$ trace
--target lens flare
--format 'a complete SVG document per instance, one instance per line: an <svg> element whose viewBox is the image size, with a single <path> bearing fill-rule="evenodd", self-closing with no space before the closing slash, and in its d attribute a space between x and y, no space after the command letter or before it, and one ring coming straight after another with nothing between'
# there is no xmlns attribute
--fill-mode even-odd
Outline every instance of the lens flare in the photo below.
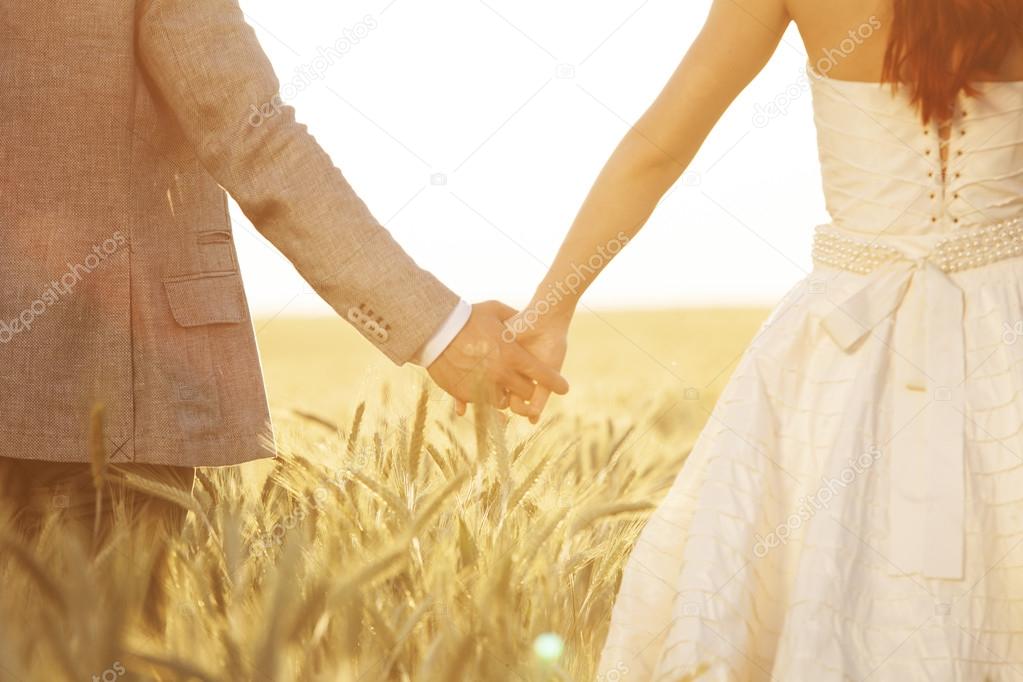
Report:
<svg viewBox="0 0 1023 682"><path fill-rule="evenodd" d="M533 643L533 649L535 654L541 659L548 662L553 662L558 660L562 655L564 651L564 642L560 636L554 633L545 633L538 636Z"/></svg>

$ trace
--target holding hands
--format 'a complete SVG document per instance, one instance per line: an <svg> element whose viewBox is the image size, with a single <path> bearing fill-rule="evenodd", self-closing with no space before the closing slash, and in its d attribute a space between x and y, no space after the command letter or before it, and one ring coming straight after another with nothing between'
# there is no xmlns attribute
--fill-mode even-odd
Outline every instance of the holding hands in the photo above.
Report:
<svg viewBox="0 0 1023 682"><path fill-rule="evenodd" d="M516 314L507 321L506 337L514 341L550 369L560 372L567 352L567 335L571 319L571 314L558 314L552 311L545 315L540 315L533 305ZM531 398L527 401L516 395L510 396L510 406L513 412L528 417L535 425L545 407L552 391L542 384L536 386Z"/></svg>
<svg viewBox="0 0 1023 682"><path fill-rule="evenodd" d="M464 414L467 403L476 398L481 387L486 400L500 409L508 408L536 424L552 392L565 395L569 386L560 373L567 350L567 333L580 298L594 280L635 235L649 216L655 202L640 191L641 184L633 176L637 143L631 135L623 141L595 184L546 275L536 290L530 304L521 313L494 300L475 305L468 323L441 356L429 368L430 375L439 386L456 399L458 414ZM670 186L681 172L673 169L664 172L663 182ZM633 225L628 229L620 229L623 224Z"/></svg>
<svg viewBox="0 0 1023 682"><path fill-rule="evenodd" d="M513 411L536 422L551 392L564 395L569 389L568 383L559 373L565 352L564 337L558 343L557 334L538 333L521 324L522 317L512 308L496 301L474 304L468 322L447 348L428 369L431 378L445 391L457 399L460 414L464 413L465 404L476 399L481 394L491 404L500 409L511 407ZM525 333L519 333L509 324L519 324Z"/></svg>

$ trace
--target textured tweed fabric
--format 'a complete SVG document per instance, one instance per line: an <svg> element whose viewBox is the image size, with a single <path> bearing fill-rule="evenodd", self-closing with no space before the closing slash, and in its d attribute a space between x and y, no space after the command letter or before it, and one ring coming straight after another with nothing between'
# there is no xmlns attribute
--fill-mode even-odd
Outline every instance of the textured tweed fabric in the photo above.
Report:
<svg viewBox="0 0 1023 682"><path fill-rule="evenodd" d="M225 193L229 192L264 236L277 246L324 299L394 362L407 362L455 306L458 298L410 259L373 217L326 154L278 97L279 83L235 0L6 0L0 6L0 344L1 456L71 462L87 460L88 416L93 404L105 404L107 448L113 460L193 466L228 465L273 454L272 436L257 349L236 258Z"/></svg>

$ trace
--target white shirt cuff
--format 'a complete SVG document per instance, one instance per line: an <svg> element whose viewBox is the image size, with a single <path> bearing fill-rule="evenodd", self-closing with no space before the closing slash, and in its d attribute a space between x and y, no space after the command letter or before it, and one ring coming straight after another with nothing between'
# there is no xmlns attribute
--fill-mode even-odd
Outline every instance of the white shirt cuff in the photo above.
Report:
<svg viewBox="0 0 1023 682"><path fill-rule="evenodd" d="M454 339L462 330L468 321L472 311L472 306L464 300L460 301L434 334L423 346L411 362L428 368L447 348Z"/></svg>

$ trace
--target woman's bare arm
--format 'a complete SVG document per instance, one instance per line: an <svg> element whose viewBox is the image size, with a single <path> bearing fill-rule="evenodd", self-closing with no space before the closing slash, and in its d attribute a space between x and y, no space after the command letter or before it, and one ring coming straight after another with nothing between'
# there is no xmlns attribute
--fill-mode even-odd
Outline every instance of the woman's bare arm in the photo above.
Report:
<svg viewBox="0 0 1023 682"><path fill-rule="evenodd" d="M544 280L539 285L529 306L510 323L519 342L553 367L560 368L565 355L567 327L583 293L623 245L640 231L664 193L679 179L724 111L766 64L791 21L784 0L715 0L704 27L659 97L620 142L591 189ZM529 407L534 419L539 416L549 394L538 388ZM523 405L513 398L513 409L521 413Z"/></svg>
<svg viewBox="0 0 1023 682"><path fill-rule="evenodd" d="M790 20L784 0L715 0L705 25L659 97L622 140L602 170L580 210L550 270L536 291L534 305L545 299L551 303L551 290L558 291L555 315L570 318L582 294L602 268L582 269L573 266L607 262L616 248L607 245L628 241L640 230L665 192L679 179L725 110L763 67L776 48ZM569 291L564 282L575 282L580 274L583 281Z"/></svg>

